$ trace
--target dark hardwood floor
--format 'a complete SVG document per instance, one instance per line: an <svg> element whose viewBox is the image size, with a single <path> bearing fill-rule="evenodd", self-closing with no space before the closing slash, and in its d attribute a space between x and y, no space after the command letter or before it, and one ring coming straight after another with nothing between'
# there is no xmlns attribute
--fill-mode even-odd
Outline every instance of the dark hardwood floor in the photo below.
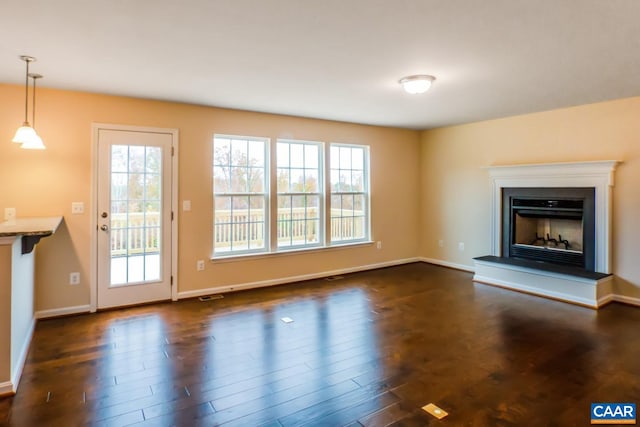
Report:
<svg viewBox="0 0 640 427"><path fill-rule="evenodd" d="M153 426L302 426L431 426L589 426L590 402L640 402L640 309L615 303L598 311L474 283L470 274L420 263L348 275L337 281L320 280L228 294L223 299L203 302L196 299L43 321L38 323L17 396L0 399L0 425L16 426L148 425ZM439 421L420 409L432 402L450 414ZM281 321L284 316L295 320L289 324Z"/></svg>

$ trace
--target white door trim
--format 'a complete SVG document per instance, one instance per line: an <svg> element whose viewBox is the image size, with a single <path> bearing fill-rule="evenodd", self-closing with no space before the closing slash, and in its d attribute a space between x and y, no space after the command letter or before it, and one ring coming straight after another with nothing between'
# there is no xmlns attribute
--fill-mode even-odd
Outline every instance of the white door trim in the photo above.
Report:
<svg viewBox="0 0 640 427"><path fill-rule="evenodd" d="M97 218L98 206L98 137L99 130L113 130L172 134L172 165L171 188L171 210L173 217L171 224L171 274L172 278L171 297L174 302L178 299L178 217L179 213L178 206L178 173L179 133L178 129L109 124L99 123L92 123L92 169L90 223L91 230L90 239L90 311L95 313L97 309L98 264L97 259L98 254L97 247L98 234L97 232L98 222Z"/></svg>

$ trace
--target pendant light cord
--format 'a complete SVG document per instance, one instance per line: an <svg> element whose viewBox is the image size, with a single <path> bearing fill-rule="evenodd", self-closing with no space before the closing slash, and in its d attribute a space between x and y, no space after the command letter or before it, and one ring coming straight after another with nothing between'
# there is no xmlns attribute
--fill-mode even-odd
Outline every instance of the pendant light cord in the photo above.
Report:
<svg viewBox="0 0 640 427"><path fill-rule="evenodd" d="M25 125L28 125L28 103L29 73L29 65L30 61L29 59L25 59L26 65L25 87L25 121L24 119Z"/></svg>
<svg viewBox="0 0 640 427"><path fill-rule="evenodd" d="M32 120L31 124L34 129L35 129L35 121L36 101L36 81L38 77L34 76L33 77L33 91L32 95L33 99L32 106Z"/></svg>

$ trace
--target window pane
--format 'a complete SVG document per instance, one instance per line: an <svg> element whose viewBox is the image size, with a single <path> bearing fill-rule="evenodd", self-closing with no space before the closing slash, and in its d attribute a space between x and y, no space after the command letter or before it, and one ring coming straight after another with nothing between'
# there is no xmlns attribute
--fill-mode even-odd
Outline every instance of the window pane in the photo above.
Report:
<svg viewBox="0 0 640 427"><path fill-rule="evenodd" d="M248 150L249 148L249 165L254 167L258 166L262 167L265 163L265 149L263 141L258 141L252 140L254 141L249 141Z"/></svg>
<svg viewBox="0 0 640 427"><path fill-rule="evenodd" d="M357 170L364 170L364 150L360 148L353 148L351 153L352 155L352 169Z"/></svg>
<svg viewBox="0 0 640 427"><path fill-rule="evenodd" d="M288 192L289 190L289 180L290 178L289 173L289 169L278 169L277 172L277 191L280 192Z"/></svg>
<svg viewBox="0 0 640 427"><path fill-rule="evenodd" d="M331 146L333 147L330 147L330 166L332 170L335 169L335 170L339 169L340 164L339 160L339 156L340 150L339 152L339 147L335 146Z"/></svg>
<svg viewBox="0 0 640 427"><path fill-rule="evenodd" d="M352 173L351 182L351 190L360 192L364 191L364 176L363 172L354 170Z"/></svg>
<svg viewBox="0 0 640 427"><path fill-rule="evenodd" d="M145 188L144 186L145 194L145 200L160 200L161 192L161 175L151 174L146 174L145 181Z"/></svg>
<svg viewBox="0 0 640 427"><path fill-rule="evenodd" d="M259 168L250 168L248 171L248 190L253 193L260 193L264 192L264 185L265 181L264 176L264 170Z"/></svg>
<svg viewBox="0 0 640 427"><path fill-rule="evenodd" d="M277 154L276 152L277 160L277 167L290 167L289 156L289 143L280 143L280 141L277 145Z"/></svg>
<svg viewBox="0 0 640 427"><path fill-rule="evenodd" d="M214 144L214 165L220 165L225 166L230 165L231 159L230 155L231 149L230 140L225 138L216 138Z"/></svg>
<svg viewBox="0 0 640 427"><path fill-rule="evenodd" d="M318 181L318 171L311 169L307 169L304 174L305 190L307 192L319 192Z"/></svg>
<svg viewBox="0 0 640 427"><path fill-rule="evenodd" d="M341 186L338 184L340 183L339 176L339 170L335 169L332 169L330 173L331 192L332 191L341 191Z"/></svg>
<svg viewBox="0 0 640 427"><path fill-rule="evenodd" d="M341 196L337 195L332 195L331 198L331 216L334 217L340 217L342 214L342 204L341 200L342 200Z"/></svg>
<svg viewBox="0 0 640 427"><path fill-rule="evenodd" d="M248 153L247 154L248 145L247 141L243 140L233 139L231 142L231 165L240 166L246 166Z"/></svg>
<svg viewBox="0 0 640 427"><path fill-rule="evenodd" d="M351 149L347 147L340 147L340 163L339 167L342 169L351 169Z"/></svg>
<svg viewBox="0 0 640 427"><path fill-rule="evenodd" d="M318 158L319 148L317 145L313 145L307 144L305 147L305 168L318 168Z"/></svg>
<svg viewBox="0 0 640 427"><path fill-rule="evenodd" d="M248 243L247 234L248 228L247 223L236 223L232 225L232 246L231 250L236 251L240 250L240 251L248 249Z"/></svg>
<svg viewBox="0 0 640 427"><path fill-rule="evenodd" d="M304 192L304 169L290 169L290 187L289 192Z"/></svg>
<svg viewBox="0 0 640 427"><path fill-rule="evenodd" d="M216 223L220 222L229 223L231 222L231 216L230 218L231 210L231 197L224 197L216 196L215 199L215 221Z"/></svg>
<svg viewBox="0 0 640 427"><path fill-rule="evenodd" d="M111 172L128 172L128 146L124 145L112 145L111 166Z"/></svg>
<svg viewBox="0 0 640 427"><path fill-rule="evenodd" d="M231 188L231 192L236 193L240 193L247 192L248 189L247 184L247 169L244 167L231 167L230 170Z"/></svg>
<svg viewBox="0 0 640 427"><path fill-rule="evenodd" d="M290 166L299 168L304 166L304 149L302 144L290 144Z"/></svg>
<svg viewBox="0 0 640 427"><path fill-rule="evenodd" d="M129 159L128 172L144 172L145 164L145 146L129 146Z"/></svg>

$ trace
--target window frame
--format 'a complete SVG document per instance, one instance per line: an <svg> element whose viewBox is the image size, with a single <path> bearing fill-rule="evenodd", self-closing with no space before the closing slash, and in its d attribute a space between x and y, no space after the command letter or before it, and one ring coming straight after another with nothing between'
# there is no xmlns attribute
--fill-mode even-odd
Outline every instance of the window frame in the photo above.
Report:
<svg viewBox="0 0 640 427"><path fill-rule="evenodd" d="M317 231L318 241L313 243L292 244L287 246L279 246L279 224L281 221L276 217L274 227L275 238L273 244L275 247L275 252L283 252L325 247L326 245L325 217L326 207L326 196L325 173L326 165L325 158L326 144L323 142L285 138L279 138L276 142L276 154L273 168L276 175L275 202L276 208L276 215L278 215L280 197L313 196L317 197L318 203L318 229ZM317 192L295 192L291 191L283 192L278 191L277 184L279 170L283 168L278 164L277 149L279 143L289 144L289 157L291 152L291 144L315 146L318 154L317 163ZM302 168L296 168L291 166L291 159L289 159L287 170L298 169L306 170L304 159ZM303 150L303 159L306 154Z"/></svg>
<svg viewBox="0 0 640 427"><path fill-rule="evenodd" d="M328 238L331 246L343 246L367 242L371 242L371 209L370 170L370 147L367 145L348 143L343 143L331 142L328 148L328 189L327 193L328 205ZM363 197L363 207L364 211L363 222L363 236L358 238L334 240L333 235L333 219L335 218L332 214L334 207L332 202L333 196L343 196L345 195L357 196L359 195ZM334 191L331 179L333 170L343 170L339 164L337 168L331 164L332 157L331 152L331 148L355 148L363 150L362 169L362 179L363 191ZM351 168L348 170L352 172L358 169L353 169L353 160L351 160ZM337 218L346 218L342 216ZM355 219L355 216L350 217Z"/></svg>
<svg viewBox="0 0 640 427"><path fill-rule="evenodd" d="M270 138L262 137L221 134L214 134L212 141L212 159L211 163L212 183L213 209L212 258L224 258L237 256L265 254L270 252L271 248L270 238L271 236L270 220L271 202L270 192L270 150L271 142ZM263 155L264 163L262 167L263 177L263 192L250 192L227 191L217 192L215 183L216 179L214 170L216 166L234 167L231 157L228 164L224 165L218 164L215 159L216 139L228 139L230 142L235 140L242 141L258 141L263 143ZM216 246L216 230L219 225L216 221L216 200L219 198L229 198L232 205L234 197L248 197L249 201L253 198L262 198L264 215L262 223L263 235L263 247L251 248L250 240L248 242L248 248L244 250L231 250L220 251ZM254 222L248 221L234 223L232 219L231 222L221 224L228 224L232 231L235 224L248 224L249 228ZM233 246L233 240L231 240L231 249ZM249 149L247 146L247 154ZM249 213L251 209L249 206Z"/></svg>

